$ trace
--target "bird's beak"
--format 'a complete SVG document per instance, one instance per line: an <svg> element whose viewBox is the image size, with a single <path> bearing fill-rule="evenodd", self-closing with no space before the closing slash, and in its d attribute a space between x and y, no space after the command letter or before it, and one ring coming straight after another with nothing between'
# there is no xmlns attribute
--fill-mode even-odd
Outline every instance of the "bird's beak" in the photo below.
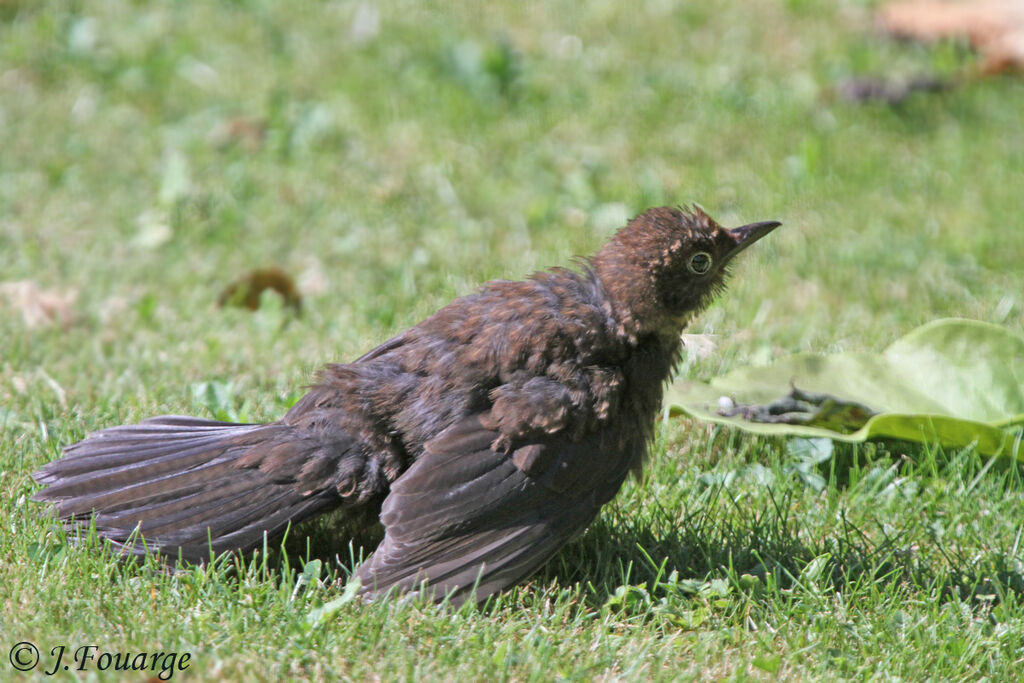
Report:
<svg viewBox="0 0 1024 683"><path fill-rule="evenodd" d="M727 261L733 258L742 251L781 225L779 221L764 221L749 224L727 230L727 231L736 241L736 245L727 255Z"/></svg>

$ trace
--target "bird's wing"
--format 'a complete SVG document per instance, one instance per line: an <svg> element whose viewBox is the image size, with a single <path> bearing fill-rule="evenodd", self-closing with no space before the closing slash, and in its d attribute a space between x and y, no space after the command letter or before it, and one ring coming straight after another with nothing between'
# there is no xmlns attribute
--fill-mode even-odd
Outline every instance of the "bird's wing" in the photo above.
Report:
<svg viewBox="0 0 1024 683"><path fill-rule="evenodd" d="M598 431L574 442L557 435L534 440L508 454L491 449L499 434L483 426L479 415L464 419L426 444L425 453L394 483L382 509L381 520L387 532L382 543L356 573L366 593L379 594L395 589L405 591L420 588L425 581L432 597L460 603L472 597L480 601L528 576L592 521L602 505L614 496L629 471L631 448L611 442L610 434Z"/></svg>

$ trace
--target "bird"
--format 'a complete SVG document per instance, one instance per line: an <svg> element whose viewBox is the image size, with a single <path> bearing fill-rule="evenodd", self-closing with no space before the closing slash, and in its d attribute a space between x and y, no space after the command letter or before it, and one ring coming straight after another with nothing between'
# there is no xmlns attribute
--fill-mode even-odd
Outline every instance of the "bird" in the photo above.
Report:
<svg viewBox="0 0 1024 683"><path fill-rule="evenodd" d="M385 532L377 548L353 573L366 600L410 592L438 602L481 601L528 578L569 541L581 534L645 460L665 387L683 357L682 330L723 289L734 257L781 224L766 220L727 230L697 206L647 209L622 226L591 258L577 260L576 267L542 270L521 281L492 280L349 363L325 365L308 391L280 420L264 424L237 424L184 416L162 416L94 432L32 475L42 487L33 498L51 504L68 533L92 528L126 558L154 553L167 562L201 563L223 553L252 550L304 520L335 509L343 518L379 520Z"/></svg>

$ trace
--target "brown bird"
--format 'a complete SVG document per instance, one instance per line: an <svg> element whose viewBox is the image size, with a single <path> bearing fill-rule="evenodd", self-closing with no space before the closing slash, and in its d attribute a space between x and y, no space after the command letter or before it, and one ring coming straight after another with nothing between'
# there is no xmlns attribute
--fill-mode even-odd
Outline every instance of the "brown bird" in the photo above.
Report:
<svg viewBox="0 0 1024 683"><path fill-rule="evenodd" d="M164 558L203 561L220 552L249 549L316 514L341 507L352 519L378 516L386 531L382 543L356 573L365 594L424 588L433 599L481 600L526 578L593 521L602 506L615 496L630 471L640 470L662 399L663 389L681 355L681 329L722 287L732 258L780 224L772 220L725 230L700 209L653 208L633 219L577 271L561 268L536 273L524 281L492 281L352 362L325 367L316 385L281 420L267 424L232 424L189 417L165 416L102 430L65 449L64 456L33 475L44 487L34 499L54 502L68 530L95 523L96 532L126 553L159 552Z"/></svg>

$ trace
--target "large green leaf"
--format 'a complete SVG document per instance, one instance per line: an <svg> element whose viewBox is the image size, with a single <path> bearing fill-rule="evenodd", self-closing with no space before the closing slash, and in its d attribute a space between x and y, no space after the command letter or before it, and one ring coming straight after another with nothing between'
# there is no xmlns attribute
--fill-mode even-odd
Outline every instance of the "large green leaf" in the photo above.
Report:
<svg viewBox="0 0 1024 683"><path fill-rule="evenodd" d="M1020 439L1024 418L1024 336L995 325L970 320L944 319L917 328L879 354L849 353L826 355L797 354L764 367L744 367L731 372L707 384L680 380L670 387L666 399L675 415L683 412L696 418L734 426L754 433L822 437L851 442L884 438L937 443L951 447L975 446L979 452L990 455L1014 453L1024 460ZM723 396L738 404L768 404L788 394L793 386L866 406L876 413L857 430L847 433L818 425L784 424L757 422L739 416L727 417L719 413L720 400Z"/></svg>

